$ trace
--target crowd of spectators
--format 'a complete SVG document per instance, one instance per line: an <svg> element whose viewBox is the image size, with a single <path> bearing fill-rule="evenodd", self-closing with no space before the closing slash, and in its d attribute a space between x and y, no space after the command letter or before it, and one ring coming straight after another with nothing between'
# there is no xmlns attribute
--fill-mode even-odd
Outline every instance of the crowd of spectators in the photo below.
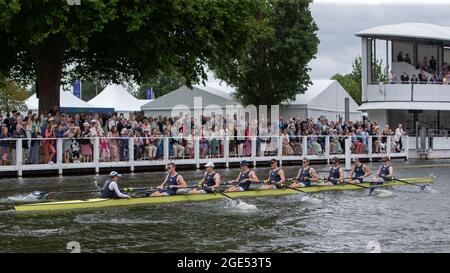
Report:
<svg viewBox="0 0 450 273"><path fill-rule="evenodd" d="M426 56L415 66L417 72L410 75L406 72L404 72L400 75L397 75L394 71L390 71L388 78L389 83L393 84L397 83L408 84L450 84L450 64L444 63L442 67L438 71L437 61L433 55L429 60ZM404 56L401 50L397 56L397 62L406 62L411 64L411 59L408 53Z"/></svg>
<svg viewBox="0 0 450 273"><path fill-rule="evenodd" d="M15 164L16 156L16 139L22 139L22 157L25 164L47 163L52 164L56 163L57 139L62 138L63 163L93 162L94 144L98 140L100 161L104 162L130 160L130 149L133 149L134 160L155 160L164 158L164 147L168 147L168 154L171 159L194 158L197 138L199 141L199 154L201 158L223 157L224 153L226 136L229 140L229 156L250 156L252 152L252 138L256 136L256 152L258 156L276 156L281 146L283 156L302 155L304 147L307 147L306 155L324 155L327 135L330 137L330 154L342 154L345 149L345 137L351 137L351 149L353 153L363 154L369 152L369 137L372 137L372 152L377 153L385 153L389 148L391 152L399 152L402 148L401 137L404 133L403 129L392 130L388 125L382 128L376 122L364 121L331 121L323 117L318 119L293 117L286 118L282 117L272 122L268 122L266 126L258 128L256 121L248 123L240 122L235 115L231 117L224 117L220 115L202 116L199 123L191 117L147 117L141 112L136 112L127 118L122 114L114 113L110 115L88 114L68 114L55 111L40 115L30 112L24 115L14 110L11 115L0 115L1 130L0 139L0 148L1 164ZM164 145L164 138L168 138L168 146ZM134 140L134 146L130 147L130 139ZM393 136L390 144L387 136ZM306 146L302 145L306 135Z"/></svg>

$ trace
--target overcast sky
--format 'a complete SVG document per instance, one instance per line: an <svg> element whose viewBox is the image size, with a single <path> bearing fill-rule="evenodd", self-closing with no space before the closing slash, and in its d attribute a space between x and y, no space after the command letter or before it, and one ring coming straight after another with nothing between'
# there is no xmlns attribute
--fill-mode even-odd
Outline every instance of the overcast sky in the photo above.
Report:
<svg viewBox="0 0 450 273"><path fill-rule="evenodd" d="M340 73L344 74L351 71L351 65L355 57L361 54L361 40L353 34L357 32L372 27L381 25L411 22L422 22L445 26L450 26L450 0L370 0L364 1L364 4L356 4L364 0L315 0L311 7L312 14L319 28L318 34L320 41L317 58L310 63L312 70L310 74L312 79L328 79L336 73Z"/></svg>

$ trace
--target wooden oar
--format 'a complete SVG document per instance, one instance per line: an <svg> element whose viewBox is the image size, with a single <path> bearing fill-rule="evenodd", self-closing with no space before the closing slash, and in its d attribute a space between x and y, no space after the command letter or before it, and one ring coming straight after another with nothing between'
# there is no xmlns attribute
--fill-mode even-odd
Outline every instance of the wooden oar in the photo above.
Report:
<svg viewBox="0 0 450 273"><path fill-rule="evenodd" d="M393 180L404 183L408 185L410 185L418 187L422 190L423 190L429 185L419 185L403 180L398 179L393 177L392 180Z"/></svg>

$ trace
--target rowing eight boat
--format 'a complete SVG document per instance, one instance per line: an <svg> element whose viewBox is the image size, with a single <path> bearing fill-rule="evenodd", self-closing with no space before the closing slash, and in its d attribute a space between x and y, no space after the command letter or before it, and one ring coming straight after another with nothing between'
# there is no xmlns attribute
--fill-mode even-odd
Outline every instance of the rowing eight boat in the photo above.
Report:
<svg viewBox="0 0 450 273"><path fill-rule="evenodd" d="M63 210L82 209L97 208L117 206L125 206L145 204L163 203L167 203L189 201L203 201L227 198L219 193L210 193L208 194L179 194L170 196L150 197L145 197L126 199L105 199L99 198L84 200L77 200L41 203L25 204L15 206L15 210L20 212L41 211L50 211ZM271 190L252 190L241 192L231 192L226 194L232 198L248 197L273 196L291 194L298 194L299 191L288 189L275 189ZM360 190L364 187L369 188L374 187L369 183L362 183L357 186L349 184L330 186L314 186L301 188L302 192L310 193L339 190ZM433 183L433 178L408 178L403 180L412 183ZM392 181L386 182L382 185L376 187L385 187L406 185L399 181Z"/></svg>

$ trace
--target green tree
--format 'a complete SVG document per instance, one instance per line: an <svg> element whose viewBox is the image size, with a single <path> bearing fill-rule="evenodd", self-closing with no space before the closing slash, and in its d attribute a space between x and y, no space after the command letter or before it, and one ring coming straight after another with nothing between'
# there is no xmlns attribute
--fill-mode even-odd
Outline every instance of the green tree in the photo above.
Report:
<svg viewBox="0 0 450 273"><path fill-rule="evenodd" d="M93 98L101 92L107 85L106 83L100 82L93 80L86 80L81 82L81 99L85 101L88 101Z"/></svg>
<svg viewBox="0 0 450 273"><path fill-rule="evenodd" d="M0 113L7 113L13 110L23 111L28 110L24 102L30 95L25 89L21 88L15 83L11 81L7 80L0 81Z"/></svg>
<svg viewBox="0 0 450 273"><path fill-rule="evenodd" d="M355 58L355 59L352 65L352 72L344 75L338 73L330 78L338 81L349 94L358 104L362 104L362 60L360 56ZM377 60L374 63L374 80L371 82L384 82L387 80L387 76L383 68L383 64L382 60Z"/></svg>
<svg viewBox="0 0 450 273"><path fill-rule="evenodd" d="M256 37L248 48L247 52L240 58L235 60L226 60L212 67L219 78L236 87L236 96L246 105L250 104L259 105L276 105L288 100L294 100L297 94L306 92L310 82L308 62L316 55L319 40L316 34L318 29L310 13L310 0L265 0L255 14L258 25Z"/></svg>
<svg viewBox="0 0 450 273"><path fill-rule="evenodd" d="M146 80L140 87L136 96L140 99L146 99L146 90L151 87L153 89L155 97L156 98L160 97L172 91L177 89L186 84L184 78L177 73L168 74L162 73L156 77Z"/></svg>
<svg viewBox="0 0 450 273"><path fill-rule="evenodd" d="M40 110L59 107L59 88L61 83L68 83L78 78L82 80L94 78L103 81L111 80L116 83L127 82L145 82L145 78L152 78L162 71L166 73L176 71L191 85L206 77L205 64L219 60L230 60L240 55L245 48L248 40L252 37L254 22L253 11L258 2L235 0L169 0L165 1L119 0L96 0L82 1L81 5L68 5L67 1L59 0L0 0L0 70L0 74L21 82L37 82Z"/></svg>

